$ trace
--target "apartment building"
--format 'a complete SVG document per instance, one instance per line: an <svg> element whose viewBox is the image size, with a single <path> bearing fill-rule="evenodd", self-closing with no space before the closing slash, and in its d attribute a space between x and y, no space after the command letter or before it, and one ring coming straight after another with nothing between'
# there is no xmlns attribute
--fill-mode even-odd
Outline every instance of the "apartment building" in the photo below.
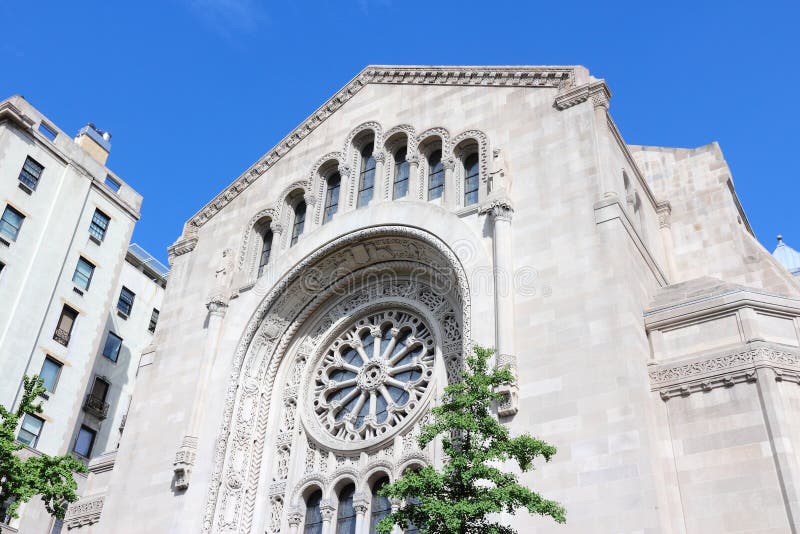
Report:
<svg viewBox="0 0 800 534"><path fill-rule="evenodd" d="M17 438L28 446L24 454L74 454L87 462L117 447L125 420L141 352L151 342L166 281L167 269L137 245L129 245L143 197L105 165L111 148L110 135L88 124L73 139L19 95L0 102L0 300L5 303L0 309L0 404L14 408L20 401L23 375L39 374L47 387L41 415L25 415ZM8 528L18 528L23 532L45 532L52 521L42 506L32 501Z"/></svg>

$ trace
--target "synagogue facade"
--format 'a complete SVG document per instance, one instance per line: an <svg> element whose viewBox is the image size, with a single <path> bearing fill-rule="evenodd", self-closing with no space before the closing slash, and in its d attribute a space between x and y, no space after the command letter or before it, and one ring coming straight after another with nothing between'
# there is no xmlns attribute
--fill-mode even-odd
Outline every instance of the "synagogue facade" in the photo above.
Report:
<svg viewBox="0 0 800 534"><path fill-rule="evenodd" d="M756 240L734 189L731 173L716 142L692 150L628 145L609 114L609 87L582 67L413 67L368 66L190 219L170 251L171 273L152 350L143 355L120 449L88 483L87 497L72 506L69 527L79 532L325 533L366 534L395 503L376 495L380 487L408 470L445 461L439 447L419 448L416 438L445 386L457 378L466 353L476 344L496 348L495 364L510 366L517 381L502 387L496 416L513 434L529 433L558 447L556 458L521 476L524 483L567 507L566 526L522 512L501 519L521 532L792 533L800 522L800 419L800 284Z"/></svg>

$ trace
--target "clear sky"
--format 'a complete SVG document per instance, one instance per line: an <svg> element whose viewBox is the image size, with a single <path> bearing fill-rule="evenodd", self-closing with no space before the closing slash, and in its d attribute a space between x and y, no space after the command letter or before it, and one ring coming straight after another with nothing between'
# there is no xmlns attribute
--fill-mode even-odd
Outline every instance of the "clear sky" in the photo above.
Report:
<svg viewBox="0 0 800 534"><path fill-rule="evenodd" d="M233 0L140 0L136 2L0 0L0 99L19 93L71 135L88 121L113 134L109 166L145 197L141 218L133 239L164 262L167 248L178 236L185 221L367 64L582 64L607 81L614 94L610 110L627 143L692 148L718 140L731 167L736 188L758 238L771 252L778 232L791 245L800 249L800 147L798 99L800 84L800 1L559 2L344 0L320 2Z"/></svg>

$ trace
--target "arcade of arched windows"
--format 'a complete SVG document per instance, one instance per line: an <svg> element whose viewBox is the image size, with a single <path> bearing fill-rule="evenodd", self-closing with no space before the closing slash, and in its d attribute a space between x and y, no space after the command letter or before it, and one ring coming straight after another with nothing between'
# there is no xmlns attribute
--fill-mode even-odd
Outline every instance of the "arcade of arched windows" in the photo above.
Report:
<svg viewBox="0 0 800 534"><path fill-rule="evenodd" d="M418 134L412 126L400 125L384 132L379 123L367 122L353 129L347 136L342 151L327 153L313 164L307 179L292 184L283 191L273 205L251 220L245 230L239 262L240 271L246 272L248 281L254 282L263 274L276 254L293 246L307 233L322 225L330 223L341 213L365 208L382 201L415 201L435 203L460 215L473 214L479 203L486 199L492 189L488 138L480 130L469 130L452 137L445 128L432 128Z"/></svg>

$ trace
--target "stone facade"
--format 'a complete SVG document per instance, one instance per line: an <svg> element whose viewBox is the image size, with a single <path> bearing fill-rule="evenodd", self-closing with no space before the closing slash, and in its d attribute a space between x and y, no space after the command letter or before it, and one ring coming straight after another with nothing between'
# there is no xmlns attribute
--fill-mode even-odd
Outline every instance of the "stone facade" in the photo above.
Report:
<svg viewBox="0 0 800 534"><path fill-rule="evenodd" d="M24 455L74 453L81 429L86 429L80 450L86 462L117 449L142 352L153 340L149 327L153 308L160 308L166 280L166 268L158 268L147 253L129 243L143 198L105 165L111 138L88 125L73 140L23 98L15 96L0 102L0 211L10 207L25 217L16 233L0 222L0 298L5 303L0 312L0 403L9 408L18 404L23 376L49 372L52 379L44 398L38 436L22 435L29 445ZM20 532L47 532L53 521L36 499L22 507L20 518L0 528L18 528ZM118 300L123 287L135 292L133 308L124 317L118 313ZM122 339L118 350L106 350L106 340L113 334ZM74 321L63 322L65 306L77 313ZM87 487L85 477L78 476L81 492ZM97 379L107 384L107 388L93 388ZM107 220L96 218L99 211Z"/></svg>
<svg viewBox="0 0 800 534"><path fill-rule="evenodd" d="M610 90L581 67L376 67L364 70L192 218L170 250L171 275L154 352L142 360L125 434L103 491L103 509L97 523L91 502L74 513L76 529L94 532L299 532L319 520L318 532L333 533L341 510L352 507L358 534L369 532L376 485L416 466L444 461L436 446L419 451L415 440L429 409L474 343L496 347L498 362L511 365L518 379L507 386L497 414L513 433L529 432L558 446L558 456L522 479L568 508L566 527L523 513L502 518L521 532L794 532L798 521L798 426L791 415L798 402L800 284L756 242L736 196L728 169L717 144L690 150L627 146L609 114Z"/></svg>

